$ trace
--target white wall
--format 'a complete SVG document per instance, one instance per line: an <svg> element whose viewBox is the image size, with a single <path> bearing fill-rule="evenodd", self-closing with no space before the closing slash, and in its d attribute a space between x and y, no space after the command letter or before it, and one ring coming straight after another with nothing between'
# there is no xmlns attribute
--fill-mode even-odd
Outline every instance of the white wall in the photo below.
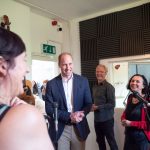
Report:
<svg viewBox="0 0 150 150"><path fill-rule="evenodd" d="M58 26L52 26L52 19L47 16L43 15L43 13L39 11L36 11L32 8L31 8L13 0L7 0L3 1L0 1L0 17L4 15L8 15L9 18L11 23L10 27L11 31L13 31L20 35L26 44L27 52L29 66L31 69L32 58L37 59L44 60L57 61L57 57L61 52L66 51L70 52L70 40L69 23L64 21L60 23L58 20L58 24L61 28L62 26L62 32L57 30ZM42 54L41 49L41 44L53 44L59 49L56 49L56 55L48 55ZM31 79L31 72L27 77L27 78Z"/></svg>
<svg viewBox="0 0 150 150"><path fill-rule="evenodd" d="M15 32L16 33L22 38L26 45L27 53L27 55L29 67L31 67L31 51L31 46L30 29L30 9L27 7L21 4L15 2L11 0L2 0L4 1L0 1L0 17L4 16L2 15L7 15L9 18L10 23L11 21L10 30ZM29 76L30 78L30 73Z"/></svg>
<svg viewBox="0 0 150 150"><path fill-rule="evenodd" d="M44 58L46 59L47 57L48 59L53 61L57 61L57 56L61 53L62 49L62 41L63 32L57 31L57 26L52 26L51 22L53 21L51 19L35 13L31 11L31 17L30 21L31 25L31 41L32 51L33 57L35 54L39 56L39 57L42 56L42 52L41 45L44 44L48 44L56 46L56 55L53 55L49 57L49 55L46 55L48 56Z"/></svg>
<svg viewBox="0 0 150 150"><path fill-rule="evenodd" d="M81 74L81 62L80 58L81 60L80 55L80 40L79 27L79 23L75 21L71 20L73 21L70 21L70 39L71 47L71 51L73 58L74 63L75 61L74 68L74 72L80 74Z"/></svg>

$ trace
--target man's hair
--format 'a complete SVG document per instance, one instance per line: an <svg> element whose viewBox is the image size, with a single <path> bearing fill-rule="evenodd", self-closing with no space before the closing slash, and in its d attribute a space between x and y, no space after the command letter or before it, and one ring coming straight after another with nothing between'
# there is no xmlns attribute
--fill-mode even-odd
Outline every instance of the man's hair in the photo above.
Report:
<svg viewBox="0 0 150 150"><path fill-rule="evenodd" d="M99 66L98 64L96 68L101 67L103 67L106 73L108 72L108 68L104 65L103 64L99 64Z"/></svg>
<svg viewBox="0 0 150 150"><path fill-rule="evenodd" d="M60 66L60 63L62 56L67 55L71 56L72 59L72 57L71 53L67 52L65 52L61 53L58 57L58 66Z"/></svg>

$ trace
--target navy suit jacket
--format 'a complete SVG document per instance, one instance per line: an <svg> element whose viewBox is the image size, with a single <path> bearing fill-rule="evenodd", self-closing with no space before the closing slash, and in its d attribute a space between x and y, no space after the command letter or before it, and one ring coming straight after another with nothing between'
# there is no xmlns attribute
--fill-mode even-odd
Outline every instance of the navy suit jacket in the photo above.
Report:
<svg viewBox="0 0 150 150"><path fill-rule="evenodd" d="M51 80L47 83L46 91L46 95L45 104L46 112L51 118L50 126L49 129L49 133L52 140L53 141L55 141L56 137L55 135L54 116L54 109L53 102L57 102L58 104L58 127L57 140L59 139L64 129L65 125L71 123L70 114L71 113L67 111L67 104L65 96L64 87L63 89L62 78L60 74L59 76L58 76ZM82 140L86 140L87 137L90 132L86 116L90 111L92 104L91 92L89 86L89 84L87 78L80 76L76 74L73 74L73 106L74 112L79 111L84 111L85 116L83 120L80 122L74 125L76 127L78 134L81 139Z"/></svg>

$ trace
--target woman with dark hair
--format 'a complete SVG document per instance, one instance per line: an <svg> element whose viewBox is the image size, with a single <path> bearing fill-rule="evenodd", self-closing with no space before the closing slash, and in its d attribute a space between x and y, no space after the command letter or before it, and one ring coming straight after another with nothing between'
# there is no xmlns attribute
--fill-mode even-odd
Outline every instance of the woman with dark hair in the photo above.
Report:
<svg viewBox="0 0 150 150"><path fill-rule="evenodd" d="M138 98L136 94L133 93L138 93L145 101L149 102L149 98L147 97L148 91L148 83L146 79L143 75L137 74L136 74L131 77L127 86L127 90L128 88L131 92L131 93L128 97L127 101L127 105L126 108L121 117L121 120L122 124L125 128L125 135L124 150L149 150L150 146L149 147L150 135L150 123L149 116L150 110L146 105L144 102L139 99Z"/></svg>
<svg viewBox="0 0 150 150"><path fill-rule="evenodd" d="M38 96L39 96L38 87L37 83L33 80L32 83L33 94L37 95Z"/></svg>
<svg viewBox="0 0 150 150"><path fill-rule="evenodd" d="M0 27L0 149L5 150L53 150L53 147L47 131L47 127L46 126L45 121L41 113L33 106L24 103L16 97L24 92L23 85L24 76L29 72L26 61L26 57L25 46L21 38L16 34L10 31L8 31Z"/></svg>

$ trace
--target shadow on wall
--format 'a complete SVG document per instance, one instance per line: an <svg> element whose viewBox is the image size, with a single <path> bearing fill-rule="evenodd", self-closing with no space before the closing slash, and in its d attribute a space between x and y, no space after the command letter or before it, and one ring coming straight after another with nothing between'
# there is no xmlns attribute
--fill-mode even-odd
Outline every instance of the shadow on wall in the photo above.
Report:
<svg viewBox="0 0 150 150"><path fill-rule="evenodd" d="M98 150L98 146L96 142L96 138L94 126L94 113L92 112L90 112L87 116L88 121L90 129L90 133L86 141L86 150Z"/></svg>
<svg viewBox="0 0 150 150"><path fill-rule="evenodd" d="M120 119L121 117L121 115L124 110L125 109L119 108L115 108L115 113L114 118L115 122L114 126L115 136L118 146L119 150L123 149L124 141L124 127L122 127ZM94 126L94 113L92 112L90 112L87 117L91 133L90 131L90 133L86 141L86 150L98 150L98 146L96 142L96 138ZM109 147L107 143L107 147L109 150Z"/></svg>
<svg viewBox="0 0 150 150"><path fill-rule="evenodd" d="M120 119L122 114L124 110L123 108L115 108L114 121L115 119L114 129L116 140L118 145L118 149L121 150L123 149L124 141L124 128L121 124L121 119Z"/></svg>

